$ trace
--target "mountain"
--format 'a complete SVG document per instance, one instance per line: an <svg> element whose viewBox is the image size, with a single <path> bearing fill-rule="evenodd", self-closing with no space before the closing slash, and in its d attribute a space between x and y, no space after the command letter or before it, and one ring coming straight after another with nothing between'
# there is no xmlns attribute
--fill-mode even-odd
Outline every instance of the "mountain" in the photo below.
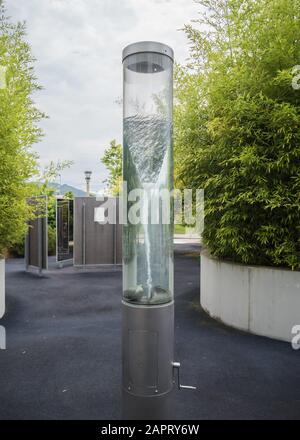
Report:
<svg viewBox="0 0 300 440"><path fill-rule="evenodd" d="M56 190L56 192L62 195L63 195L66 193L71 191L73 193L74 197L83 197L86 195L85 191L83 191L70 185L66 184L59 185L58 183L53 182L48 185L52 187L52 188Z"/></svg>

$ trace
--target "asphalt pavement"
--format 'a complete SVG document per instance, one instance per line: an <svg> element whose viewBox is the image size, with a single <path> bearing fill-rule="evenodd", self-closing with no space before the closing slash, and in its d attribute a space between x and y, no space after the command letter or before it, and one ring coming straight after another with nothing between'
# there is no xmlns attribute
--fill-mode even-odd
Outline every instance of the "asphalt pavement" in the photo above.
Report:
<svg viewBox="0 0 300 440"><path fill-rule="evenodd" d="M1 396L0 419L119 419L121 415L121 293L122 283L121 270L85 270L69 267L58 269L51 265L51 270L40 277L33 273L25 273L23 260L7 260L6 269L6 314L0 323L7 330L6 350L0 350L0 392ZM197 386L197 391L173 390L172 413L174 419L300 419L300 351L293 350L290 344L252 335L232 329L212 319L201 309L199 300L200 280L199 248L196 244L176 244L175 269L175 313L176 359L181 361L182 384Z"/></svg>

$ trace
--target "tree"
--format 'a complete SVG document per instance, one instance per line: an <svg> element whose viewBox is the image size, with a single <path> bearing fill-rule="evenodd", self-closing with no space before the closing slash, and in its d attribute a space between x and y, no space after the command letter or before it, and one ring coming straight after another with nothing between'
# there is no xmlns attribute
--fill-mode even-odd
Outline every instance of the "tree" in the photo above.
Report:
<svg viewBox="0 0 300 440"><path fill-rule="evenodd" d="M104 165L105 165L109 172L109 176L106 182L110 193L114 195L118 195L120 193L122 181L122 146L115 141L117 140L112 140L109 147L105 151L103 156L101 160Z"/></svg>
<svg viewBox="0 0 300 440"><path fill-rule="evenodd" d="M25 201L32 193L32 186L28 181L37 175L38 171L36 154L32 151L31 146L40 140L42 133L37 124L45 115L37 109L32 99L33 93L40 89L35 77L33 67L34 59L31 54L30 47L25 40L25 23L12 24L5 16L3 1L0 0L0 65L5 73L4 83L0 91L0 173L1 177L0 182L0 254L4 252L7 247L17 243L26 231L26 220L32 218L34 208Z"/></svg>
<svg viewBox="0 0 300 440"><path fill-rule="evenodd" d="M300 1L290 0L198 0L203 12L199 21L200 29L188 25L184 27L191 44L191 60L187 67L178 67L176 74L175 149L178 181L181 186L205 189L205 227L203 237L206 245L214 255L240 262L255 264L279 265L300 269L300 93L292 89L292 69L300 60L299 40L300 18Z"/></svg>
<svg viewBox="0 0 300 440"><path fill-rule="evenodd" d="M53 194L55 192L51 186L51 182L55 181L61 174L63 170L71 167L75 162L71 160L58 160L57 162L51 161L44 169L39 172L38 184L38 188L41 195L48 195L48 193Z"/></svg>
<svg viewBox="0 0 300 440"><path fill-rule="evenodd" d="M64 198L69 200L73 200L74 199L74 195L72 191L68 191L64 194Z"/></svg>

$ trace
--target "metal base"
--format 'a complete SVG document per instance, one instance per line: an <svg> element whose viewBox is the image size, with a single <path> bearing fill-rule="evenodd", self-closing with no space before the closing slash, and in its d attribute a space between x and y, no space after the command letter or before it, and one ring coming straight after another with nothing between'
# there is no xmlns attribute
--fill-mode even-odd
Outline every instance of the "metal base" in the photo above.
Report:
<svg viewBox="0 0 300 440"><path fill-rule="evenodd" d="M122 419L125 420L168 420L172 419L172 414L174 413L172 410L172 392L168 392L167 394L159 396L149 397L145 397L135 396L130 394L123 389L122 394Z"/></svg>
<svg viewBox="0 0 300 440"><path fill-rule="evenodd" d="M168 402L170 393L173 387L174 333L174 302L155 306L138 306L123 302L122 310L123 318L123 390L122 394L123 418L131 420L167 419L170 417L168 413L169 406Z"/></svg>

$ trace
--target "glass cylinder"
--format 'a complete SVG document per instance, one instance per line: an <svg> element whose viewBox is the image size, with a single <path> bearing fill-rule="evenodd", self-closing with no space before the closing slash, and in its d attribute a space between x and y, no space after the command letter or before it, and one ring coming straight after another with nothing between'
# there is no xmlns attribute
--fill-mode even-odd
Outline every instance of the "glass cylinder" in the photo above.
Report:
<svg viewBox="0 0 300 440"><path fill-rule="evenodd" d="M173 299L173 204L171 193L173 186L172 106L173 102L173 51L168 46L153 42L140 42L126 47L123 52L123 177L125 184L123 194L127 223L123 225L123 297L125 301L136 304L151 305L167 303Z"/></svg>

